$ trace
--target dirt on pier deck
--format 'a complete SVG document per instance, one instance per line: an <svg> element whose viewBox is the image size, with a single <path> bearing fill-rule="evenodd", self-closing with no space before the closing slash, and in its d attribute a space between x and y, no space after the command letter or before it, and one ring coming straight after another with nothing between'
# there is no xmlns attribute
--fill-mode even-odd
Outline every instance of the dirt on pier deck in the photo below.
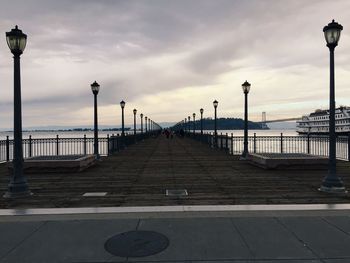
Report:
<svg viewBox="0 0 350 263"><path fill-rule="evenodd" d="M106 157L96 165L82 172L68 173L28 174L28 180L30 188L34 195L23 199L9 200L0 197L0 208L75 207L139 206L186 205L223 205L246 204L292 204L337 203L350 203L350 195L340 196L319 192L318 187L328 171L322 170L266 170L251 165L243 161L239 161L239 157L226 154L222 151L210 148L206 145L190 139L175 138L171 140L161 136L157 138L151 138L132 146L125 150L112 156ZM346 186L350 189L350 163L338 161L338 173L342 178ZM5 164L0 164L0 195L6 192L8 180L8 171ZM189 196L179 197L172 197L166 196L166 189L175 190L186 189ZM99 197L82 197L85 192L107 192L107 196Z"/></svg>

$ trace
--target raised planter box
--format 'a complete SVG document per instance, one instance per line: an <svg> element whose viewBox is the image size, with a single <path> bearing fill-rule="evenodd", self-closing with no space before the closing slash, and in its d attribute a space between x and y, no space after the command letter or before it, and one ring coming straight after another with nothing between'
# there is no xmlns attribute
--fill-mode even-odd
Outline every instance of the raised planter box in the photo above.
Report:
<svg viewBox="0 0 350 263"><path fill-rule="evenodd" d="M72 172L78 172L82 171L95 164L95 155L62 155L60 156L39 156L28 158L24 160L24 169L25 173L51 173ZM8 165L8 168L12 170L13 166L11 161Z"/></svg>
<svg viewBox="0 0 350 263"><path fill-rule="evenodd" d="M326 169L328 168L328 158L324 157L306 154L294 153L281 153L283 154L275 153L251 153L247 155L247 160L254 165L261 167L265 169L307 169L311 170Z"/></svg>

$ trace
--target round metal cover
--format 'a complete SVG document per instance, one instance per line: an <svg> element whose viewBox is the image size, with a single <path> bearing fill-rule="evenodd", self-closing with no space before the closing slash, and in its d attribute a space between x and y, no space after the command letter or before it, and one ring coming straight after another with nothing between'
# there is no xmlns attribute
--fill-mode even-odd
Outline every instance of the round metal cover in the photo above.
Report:
<svg viewBox="0 0 350 263"><path fill-rule="evenodd" d="M125 257L141 257L153 255L158 253L162 251L168 247L169 241L167 237L159 233L151 231L129 231L112 237L106 241L105 245L105 249L110 253L116 256Z"/></svg>

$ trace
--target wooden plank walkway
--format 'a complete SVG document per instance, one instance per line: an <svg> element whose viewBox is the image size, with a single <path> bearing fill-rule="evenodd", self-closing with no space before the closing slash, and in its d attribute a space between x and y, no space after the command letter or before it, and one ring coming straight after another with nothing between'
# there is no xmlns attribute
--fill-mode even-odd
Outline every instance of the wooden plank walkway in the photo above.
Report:
<svg viewBox="0 0 350 263"><path fill-rule="evenodd" d="M284 204L317 203L350 203L350 195L338 196L322 193L317 190L327 171L306 171L302 170L282 171L267 171L238 160L238 156L231 156L193 140L180 138L168 139L161 136L157 138L151 138L130 147L124 151L104 159L95 166L79 173L35 174L29 174L28 179L33 196L22 200L6 200L0 197L0 208L57 207L147 206L170 205L218 205L249 204ZM346 185L350 190L350 162L339 162L338 170ZM5 164L0 164L0 192L1 196L6 190L8 173ZM187 189L189 196L181 198L167 197L165 193L166 189ZM85 192L108 192L106 197L82 197Z"/></svg>

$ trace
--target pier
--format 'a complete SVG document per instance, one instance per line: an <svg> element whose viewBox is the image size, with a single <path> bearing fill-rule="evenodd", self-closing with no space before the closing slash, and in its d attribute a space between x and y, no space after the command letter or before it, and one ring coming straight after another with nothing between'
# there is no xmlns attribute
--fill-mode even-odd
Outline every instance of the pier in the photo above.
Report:
<svg viewBox="0 0 350 263"><path fill-rule="evenodd" d="M0 208L29 208L82 207L139 206L194 205L229 205L252 204L293 204L348 203L350 198L347 194L343 196L326 194L318 191L320 183L326 174L327 170L265 170L240 160L238 155L229 155L226 151L208 147L208 145L190 138L176 137L167 139L163 134L157 137L151 137L132 145L121 151L104 158L94 166L82 172L28 174L28 180L33 196L23 199L18 199L9 200L1 199ZM338 161L338 173L345 183L349 182L350 176L350 163L345 161ZM7 176L1 176L0 191L5 193L8 180ZM5 164L0 164L0 174L9 174ZM95 194L105 196L86 196L86 193ZM181 193L181 190L186 190L187 194ZM168 189L170 195L166 195Z"/></svg>

